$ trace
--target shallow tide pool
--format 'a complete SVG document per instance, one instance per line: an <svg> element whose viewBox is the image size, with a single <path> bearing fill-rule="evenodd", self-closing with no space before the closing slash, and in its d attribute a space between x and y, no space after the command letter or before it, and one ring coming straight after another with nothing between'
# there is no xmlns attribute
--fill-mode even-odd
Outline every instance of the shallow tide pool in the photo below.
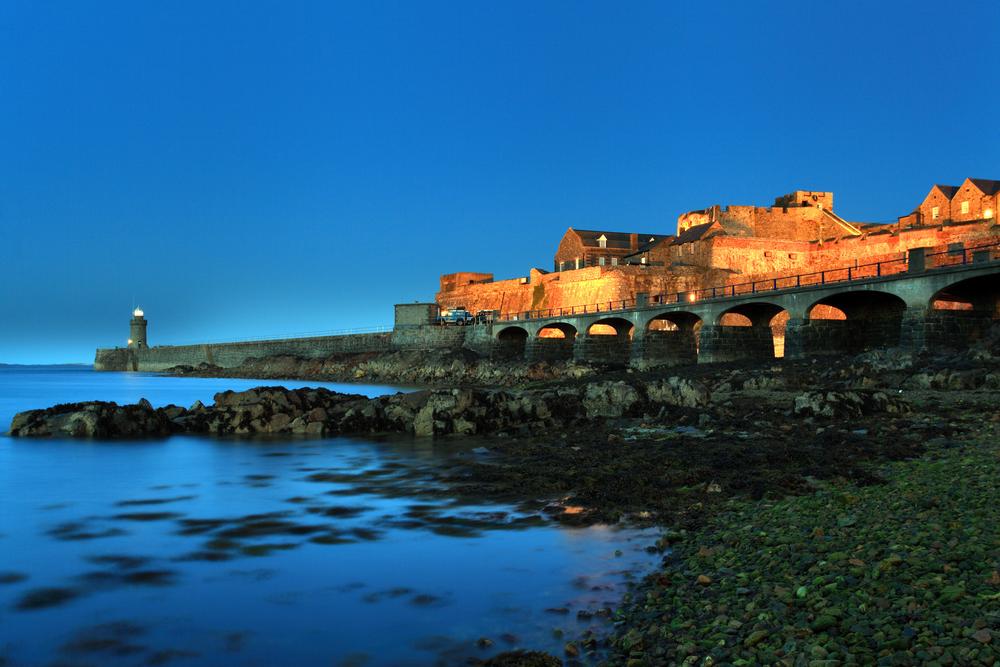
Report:
<svg viewBox="0 0 1000 667"><path fill-rule="evenodd" d="M633 581L651 568L659 557L646 551L658 536L654 532L612 527L567 528L508 506L451 496L431 482L426 472L447 456L482 456L482 443L409 439L229 440L186 436L135 442L20 440L0 436L0 665L455 665L513 648L542 649L561 655L564 644L590 627L608 629L606 614ZM100 399L133 402L144 396L155 405L209 402L215 392L277 382L93 372L87 369L0 369L0 429L6 429L15 411L69 401ZM396 389L353 385L322 385L343 391L376 395Z"/></svg>

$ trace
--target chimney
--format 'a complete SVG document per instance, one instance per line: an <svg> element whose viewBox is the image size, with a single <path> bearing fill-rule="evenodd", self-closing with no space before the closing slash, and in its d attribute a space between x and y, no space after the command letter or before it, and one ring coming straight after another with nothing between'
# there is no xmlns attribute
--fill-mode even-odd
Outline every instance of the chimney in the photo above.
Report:
<svg viewBox="0 0 1000 667"><path fill-rule="evenodd" d="M639 249L638 241L638 233L630 233L630 248L633 252Z"/></svg>

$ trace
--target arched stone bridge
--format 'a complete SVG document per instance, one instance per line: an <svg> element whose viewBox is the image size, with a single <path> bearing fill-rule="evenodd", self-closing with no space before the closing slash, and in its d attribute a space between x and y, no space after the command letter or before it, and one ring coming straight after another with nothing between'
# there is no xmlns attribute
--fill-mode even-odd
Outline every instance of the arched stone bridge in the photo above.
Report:
<svg viewBox="0 0 1000 667"><path fill-rule="evenodd" d="M965 346L997 320L1000 301L1000 254L997 246L960 256L961 262L927 269L924 254L912 252L899 273L765 291L687 300L678 296L673 303L652 303L641 294L633 307L582 314L521 317L484 326L494 356L535 360L569 359L640 366L775 358L779 356L795 359L824 354L855 353L868 349L897 346L916 351L928 348ZM782 346L781 321L786 320Z"/></svg>

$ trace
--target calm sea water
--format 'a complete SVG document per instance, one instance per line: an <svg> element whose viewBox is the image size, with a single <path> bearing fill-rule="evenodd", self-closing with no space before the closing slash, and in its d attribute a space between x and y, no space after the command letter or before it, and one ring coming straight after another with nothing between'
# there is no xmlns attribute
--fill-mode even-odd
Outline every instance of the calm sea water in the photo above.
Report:
<svg viewBox="0 0 1000 667"><path fill-rule="evenodd" d="M503 506L449 497L429 481L427 472L447 456L484 456L481 442L352 439L244 441L189 437L130 442L13 439L0 435L0 665L451 665L519 646L561 653L564 642L608 621L576 617L578 611L595 611L619 600L629 581L651 568L657 557L645 552L655 533L610 527L564 528ZM145 396L155 405L210 402L215 392L263 384L252 380L185 378L38 367L0 369L0 431L5 431L16 411L63 402L99 399L131 403ZM357 385L323 386L375 396L395 389ZM481 636L495 642L489 648L476 645Z"/></svg>

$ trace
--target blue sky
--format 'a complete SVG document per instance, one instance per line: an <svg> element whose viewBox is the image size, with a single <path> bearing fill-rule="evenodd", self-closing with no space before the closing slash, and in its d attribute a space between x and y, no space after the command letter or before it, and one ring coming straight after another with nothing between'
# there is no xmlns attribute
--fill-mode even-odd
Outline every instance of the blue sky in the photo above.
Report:
<svg viewBox="0 0 1000 667"><path fill-rule="evenodd" d="M914 208L933 182L958 183L966 176L1000 178L998 2L562 2L173 2L4 0L0 13L0 362L91 361L94 347L123 344L133 300L147 311L153 345L390 324L394 302L432 299L441 272L493 271L498 278L525 275L531 266L547 267L566 227L673 232L678 213L716 203L765 204L795 188L833 190L840 215L854 220L887 221Z"/></svg>

